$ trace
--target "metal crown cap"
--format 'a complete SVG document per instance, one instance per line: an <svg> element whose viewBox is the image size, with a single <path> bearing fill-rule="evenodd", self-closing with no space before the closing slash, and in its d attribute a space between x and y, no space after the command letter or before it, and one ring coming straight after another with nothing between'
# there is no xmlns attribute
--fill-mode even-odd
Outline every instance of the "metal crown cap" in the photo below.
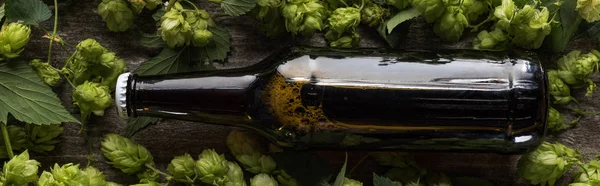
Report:
<svg viewBox="0 0 600 186"><path fill-rule="evenodd" d="M115 96L115 102L119 116L124 119L128 119L129 118L127 108L127 90L128 80L130 76L131 73L127 72L129 73L124 73L120 75L119 76L116 83Z"/></svg>

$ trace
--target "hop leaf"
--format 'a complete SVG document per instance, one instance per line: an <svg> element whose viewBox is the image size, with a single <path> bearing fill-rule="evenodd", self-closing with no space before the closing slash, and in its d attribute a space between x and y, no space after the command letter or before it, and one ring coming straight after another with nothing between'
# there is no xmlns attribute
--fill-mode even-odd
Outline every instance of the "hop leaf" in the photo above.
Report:
<svg viewBox="0 0 600 186"><path fill-rule="evenodd" d="M227 164L228 170L227 174L228 180L225 184L224 186L246 186L246 181L245 183L243 172L241 168L237 163L233 162L228 162Z"/></svg>
<svg viewBox="0 0 600 186"><path fill-rule="evenodd" d="M126 0L103 0L98 6L98 13L106 23L110 31L117 32L122 32L128 30L133 24L134 15L132 11L128 6Z"/></svg>
<svg viewBox="0 0 600 186"><path fill-rule="evenodd" d="M253 186L278 186L278 184L276 180L268 174L262 173L260 174L259 174L250 179L250 185Z"/></svg>
<svg viewBox="0 0 600 186"><path fill-rule="evenodd" d="M505 46L506 42L508 38L504 32L500 29L495 27L494 31L490 32L486 31L487 30L482 30L473 41L473 48L476 49L503 49Z"/></svg>
<svg viewBox="0 0 600 186"><path fill-rule="evenodd" d="M7 25L3 26L0 32L0 53L4 55L5 57L10 58L14 58L18 56L24 50L24 46L30 41L31 30L29 26L19 23L14 22Z"/></svg>
<svg viewBox="0 0 600 186"><path fill-rule="evenodd" d="M89 113L93 113L98 116L103 116L105 109L112 105L113 101L110 92L109 88L107 86L103 86L97 83L87 81L82 84L76 87L74 91L72 96L75 104L79 107L83 115L88 115Z"/></svg>
<svg viewBox="0 0 600 186"><path fill-rule="evenodd" d="M588 22L592 22L599 21L600 19L600 0L577 0L577 4L576 9L581 17L587 21Z"/></svg>
<svg viewBox="0 0 600 186"><path fill-rule="evenodd" d="M339 34L356 29L361 20L360 10L357 8L351 7L348 7L344 8L339 8L335 9L328 19L330 27L330 29Z"/></svg>
<svg viewBox="0 0 600 186"><path fill-rule="evenodd" d="M23 151L25 152L13 157L10 161L4 163L2 174L2 180L5 185L26 185L31 182L33 182L38 179L37 173L40 163L35 160L29 160L29 154L27 150Z"/></svg>
<svg viewBox="0 0 600 186"><path fill-rule="evenodd" d="M559 179L574 163L578 162L578 158L580 158L580 154L577 152L559 143L553 143L545 142L536 149L523 155L518 162L518 169L517 171L519 175L527 180L532 184L537 185L537 184L553 186L558 178Z"/></svg>
<svg viewBox="0 0 600 186"><path fill-rule="evenodd" d="M228 161L225 158L223 154L220 155L212 149L206 149L199 155L199 159L196 162L196 171L200 180L205 183L215 185L222 185L228 181L227 175L228 169L227 165Z"/></svg>
<svg viewBox="0 0 600 186"><path fill-rule="evenodd" d="M193 183L195 178L196 173L195 170L195 162L193 158L188 154L187 153L183 155L175 157L168 166L167 170L175 179L184 180L188 181Z"/></svg>
<svg viewBox="0 0 600 186"><path fill-rule="evenodd" d="M47 84L50 86L54 86L57 85L61 78L58 71L54 68L48 63L44 62L42 62L38 59L33 59L35 60L30 61L29 65L33 67L37 73L40 78Z"/></svg>
<svg viewBox="0 0 600 186"><path fill-rule="evenodd" d="M60 139L56 139L63 133L64 129L61 125L57 124L51 125L36 125L32 126L28 132L27 148L35 152L39 152L41 153L50 151L54 149L56 144L60 142Z"/></svg>
<svg viewBox="0 0 600 186"><path fill-rule="evenodd" d="M173 8L161 17L161 23L160 28L161 38L166 42L168 46L172 48L184 46L188 45L192 37L192 29L189 23L185 19L182 13L177 8ZM177 3L174 7L182 6Z"/></svg>
<svg viewBox="0 0 600 186"><path fill-rule="evenodd" d="M350 179L346 177L344 179L343 185L346 186L361 186L364 184L361 182L356 180Z"/></svg>
<svg viewBox="0 0 600 186"><path fill-rule="evenodd" d="M108 163L119 169L125 173L131 174L136 173L143 169L145 164L153 162L153 156L148 152L146 148L134 142L129 139L123 137L116 134L107 134L101 144L104 156L110 161Z"/></svg>
<svg viewBox="0 0 600 186"><path fill-rule="evenodd" d="M418 9L421 14L425 19L428 23L432 23L442 16L446 8L444 7L446 7L442 1L443 0L412 0L412 5ZM512 0L507 0L510 1Z"/></svg>
<svg viewBox="0 0 600 186"><path fill-rule="evenodd" d="M565 84L560 76L559 72L555 70L548 70L547 76L548 74L549 88L549 92L552 96L554 100L554 104L566 104L570 102L571 101L577 101L571 95L569 86Z"/></svg>
<svg viewBox="0 0 600 186"><path fill-rule="evenodd" d="M585 170L580 168L579 171L575 177L575 178L574 182L585 183L586 183L592 180L596 180L600 181L600 164L597 160L593 160L588 163L589 164L584 165Z"/></svg>
<svg viewBox="0 0 600 186"><path fill-rule="evenodd" d="M463 31L464 31L464 27L469 25L468 21L464 15L463 15L462 11L459 7L455 6L451 6L446 9L445 13L441 16L439 20L437 20L434 26L434 33L440 37L444 40L449 41L458 41L462 35Z"/></svg>

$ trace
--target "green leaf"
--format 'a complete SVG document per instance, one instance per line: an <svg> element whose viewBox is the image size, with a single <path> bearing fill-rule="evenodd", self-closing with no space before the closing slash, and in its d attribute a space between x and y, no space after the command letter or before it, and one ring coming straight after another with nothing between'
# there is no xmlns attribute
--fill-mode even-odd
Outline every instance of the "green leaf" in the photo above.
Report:
<svg viewBox="0 0 600 186"><path fill-rule="evenodd" d="M43 1L39 0L6 0L6 12L7 22L12 22L23 21L24 24L34 25L38 25L42 22L50 18L52 14L49 8Z"/></svg>
<svg viewBox="0 0 600 186"><path fill-rule="evenodd" d="M416 7L411 7L413 8L406 9L399 12L392 17L388 20L387 20L385 24L387 29L387 34L391 34L395 27L404 22L411 19L418 17L420 13Z"/></svg>
<svg viewBox="0 0 600 186"><path fill-rule="evenodd" d="M471 186L475 185L480 186L493 186L495 185L491 182L487 180L479 178L471 177L456 177L452 179L452 185L455 186Z"/></svg>
<svg viewBox="0 0 600 186"><path fill-rule="evenodd" d="M373 186L402 186L402 184L398 182L395 182L386 177L380 176L374 173L373 174Z"/></svg>
<svg viewBox="0 0 600 186"><path fill-rule="evenodd" d="M298 181L298 185L319 185L319 183L328 182L330 179L332 174L332 170L327 160L321 158L312 153L308 152L288 151L272 153L269 155L274 159L276 163L278 168L283 169L287 173Z"/></svg>
<svg viewBox="0 0 600 186"><path fill-rule="evenodd" d="M158 55L143 63L135 70L135 73L142 75L149 75L168 74L182 72L186 72L191 71L191 62L189 56L189 50L187 47L175 49L165 47Z"/></svg>
<svg viewBox="0 0 600 186"><path fill-rule="evenodd" d="M3 17L4 19L5 13L5 4L2 4L2 6L0 6L0 21Z"/></svg>
<svg viewBox="0 0 600 186"><path fill-rule="evenodd" d="M144 33L140 31L138 35L138 39L137 40L139 44L145 47L151 48L155 48L162 47L166 46L166 44L159 35L155 34L150 34Z"/></svg>
<svg viewBox="0 0 600 186"><path fill-rule="evenodd" d="M388 34L387 31L386 24L380 24L380 25L377 30L382 38L393 48L399 45L400 43L405 37L408 33L409 32L409 28L412 23L411 21L405 21L394 28L391 34Z"/></svg>
<svg viewBox="0 0 600 186"><path fill-rule="evenodd" d="M231 36L227 29L217 26L215 27L209 27L209 31L213 32L213 41L205 46L200 48L196 48L199 52L201 59L197 61L202 61L207 58L211 61L221 61L226 59L229 52L230 52L231 42Z"/></svg>
<svg viewBox="0 0 600 186"><path fill-rule="evenodd" d="M576 11L575 9L577 2L575 1L564 1L558 12L556 16L556 20L560 23L557 27L553 27L550 35L546 38L544 42L544 46L554 52L560 52L564 50L567 46L569 42L577 31L582 20L582 19ZM554 10L548 10L552 12Z"/></svg>
<svg viewBox="0 0 600 186"><path fill-rule="evenodd" d="M25 61L19 60L0 63L0 122L6 123L9 113L16 119L28 123L40 125L43 124L58 124L64 122L80 122L70 115L56 95L40 78L34 70Z"/></svg>
<svg viewBox="0 0 600 186"><path fill-rule="evenodd" d="M127 126L125 132L125 137L130 138L137 133L137 132L151 124L154 124L160 121L160 118L148 117L135 117L137 118L132 118L128 120Z"/></svg>
<svg viewBox="0 0 600 186"><path fill-rule="evenodd" d="M344 164L343 165L334 182L333 186L343 186L344 182L345 175L347 164L347 154L346 152Z"/></svg>
<svg viewBox="0 0 600 186"><path fill-rule="evenodd" d="M227 14L231 16L239 16L244 14L248 12L254 8L256 6L257 0L225 0L221 1L221 7L224 11Z"/></svg>

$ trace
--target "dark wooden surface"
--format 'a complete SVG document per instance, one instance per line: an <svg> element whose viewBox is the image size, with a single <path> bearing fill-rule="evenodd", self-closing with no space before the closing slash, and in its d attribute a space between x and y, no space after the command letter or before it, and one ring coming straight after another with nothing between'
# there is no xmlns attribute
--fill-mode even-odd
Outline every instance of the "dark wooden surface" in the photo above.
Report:
<svg viewBox="0 0 600 186"><path fill-rule="evenodd" d="M63 141L56 150L46 155L37 154L33 156L43 163L45 171L54 163L78 163L85 166L91 157L90 164L103 170L111 181L130 185L138 180L134 176L126 175L106 164L100 150L99 143L103 135L110 133L123 133L127 122L118 117L114 108L109 108L104 117L93 117L84 132L78 133L81 126L69 123L64 125L66 129L62 137ZM148 49L135 44L135 33L110 33L96 11L98 0L77 1L73 0L60 6L59 33L68 43L75 44L87 38L94 38L128 62L128 67L132 70L159 52L155 49ZM213 148L220 152L228 152L224 142L231 128L181 121L169 120L147 128L133 137L134 140L148 148L155 158L158 167L164 170L173 157L185 153L189 153L195 156L207 148ZM520 156L511 156L491 154L443 153L415 153L418 161L425 167L432 171L442 171L448 174L481 177L492 180L499 185L528 185L516 175L516 162ZM325 42L321 34L309 39L290 39L270 40L263 35L255 22L247 17L225 17L216 19L217 24L225 26L232 35L232 50L226 64L217 64L217 68L233 68L247 66L259 61L275 50L293 42L316 46L324 46ZM597 126L600 116L588 116L581 119L580 127L546 138L552 141L558 140L571 147L579 149L587 161L600 153L600 141L597 135L600 131ZM419 19L411 26L409 35L400 47L411 49L450 48L471 48L471 43L468 38L458 43L443 43L432 33L432 26ZM34 29L31 41L23 55L28 57L46 59L47 53L48 41L40 37L44 34L38 29ZM353 172L352 177L363 181L370 186L372 171L382 171L373 160L367 159ZM361 30L361 47L386 47L385 43L375 31L367 28ZM584 97L581 91L575 94L585 110L598 111L600 93L595 93L593 97ZM327 158L334 169L339 169L344 160L344 152L318 151L319 155ZM71 88L65 83L56 89L67 108L72 110L71 101ZM154 24L148 13L137 18L136 24L144 30L152 30ZM584 49L598 46L595 41L578 40L571 43L569 49ZM56 66L62 66L68 55L55 47L52 63ZM353 167L367 152L349 152L349 167ZM215 5L202 1L199 6L213 13L221 10ZM566 185L573 179L568 175L558 185ZM49 21L42 25L49 30L53 24ZM546 56L554 62L558 54ZM85 138L89 139L87 144Z"/></svg>

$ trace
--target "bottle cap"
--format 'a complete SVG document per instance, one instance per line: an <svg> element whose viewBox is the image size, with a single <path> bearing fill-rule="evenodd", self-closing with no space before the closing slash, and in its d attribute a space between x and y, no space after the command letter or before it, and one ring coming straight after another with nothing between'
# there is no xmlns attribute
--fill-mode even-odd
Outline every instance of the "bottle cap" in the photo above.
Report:
<svg viewBox="0 0 600 186"><path fill-rule="evenodd" d="M128 119L127 102L127 90L128 80L130 76L130 73L124 73L120 75L119 76L116 83L115 96L115 104L117 108L118 113L121 118Z"/></svg>

